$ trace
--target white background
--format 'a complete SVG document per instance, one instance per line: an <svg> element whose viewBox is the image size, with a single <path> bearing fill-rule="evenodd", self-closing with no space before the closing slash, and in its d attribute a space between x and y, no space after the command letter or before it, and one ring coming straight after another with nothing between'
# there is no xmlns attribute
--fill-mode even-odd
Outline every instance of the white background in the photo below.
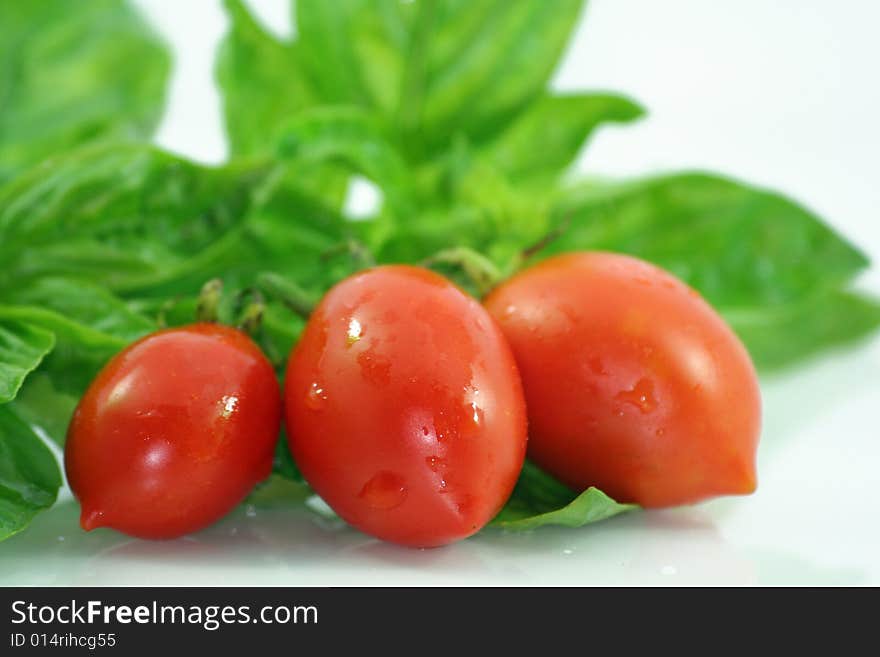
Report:
<svg viewBox="0 0 880 657"><path fill-rule="evenodd" d="M691 508L633 514L580 530L547 528L522 536L489 531L454 546L425 552L381 544L351 529L322 523L305 511L240 509L217 525L191 538L155 543L132 540L108 530L81 533L70 500L40 517L31 528L0 546L0 583L438 584L880 584L880 422L880 339L872 338L852 348L829 354L782 376L764 380L765 426L759 454L760 489L753 497L718 500ZM880 260L880 75L879 4L870 0L592 0L553 84L556 88L613 90L629 94L648 108L650 117L635 125L602 129L578 162L581 171L618 175L685 168L712 169L785 192L817 211L876 260ZM219 100L212 78L213 49L227 26L219 1L138 0L175 49L176 60L168 108L156 139L164 146L201 161L220 162L225 156ZM282 35L293 31L285 0L251 1L260 18ZM859 282L860 287L880 294L880 269L875 265Z"/></svg>

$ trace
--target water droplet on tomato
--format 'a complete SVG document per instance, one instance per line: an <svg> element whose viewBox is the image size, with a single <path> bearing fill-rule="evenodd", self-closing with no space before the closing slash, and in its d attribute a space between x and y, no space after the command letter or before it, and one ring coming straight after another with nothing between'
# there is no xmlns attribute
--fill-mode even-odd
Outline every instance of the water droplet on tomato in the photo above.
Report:
<svg viewBox="0 0 880 657"><path fill-rule="evenodd" d="M220 414L222 418L227 419L235 412L239 401L238 397L233 395L232 396L226 395L219 402L221 409Z"/></svg>
<svg viewBox="0 0 880 657"><path fill-rule="evenodd" d="M483 418L483 409L477 406L476 402L472 402L470 406L472 411L471 417L474 424L477 425L481 425Z"/></svg>
<svg viewBox="0 0 880 657"><path fill-rule="evenodd" d="M350 347L357 342L363 337L365 331L360 322L355 318L351 318L349 322L346 338L346 346Z"/></svg>
<svg viewBox="0 0 880 657"><path fill-rule="evenodd" d="M321 410L324 406L327 400L327 395L325 391L319 383L313 382L307 392L305 399L306 406L311 409L317 411Z"/></svg>
<svg viewBox="0 0 880 657"><path fill-rule="evenodd" d="M656 429L655 434L657 437L661 437L665 435L665 429L663 428L660 428Z"/></svg>
<svg viewBox="0 0 880 657"><path fill-rule="evenodd" d="M433 455L426 457L426 463L432 471L437 472L444 464L443 459Z"/></svg>
<svg viewBox="0 0 880 657"><path fill-rule="evenodd" d="M643 413L651 413L656 407L657 403L654 394L654 384L650 379L642 378L631 389L621 391L614 397L618 401L632 405L639 409Z"/></svg>
<svg viewBox="0 0 880 657"><path fill-rule="evenodd" d="M455 506L458 514L463 516L469 514L472 509L474 500L471 496L465 495L461 500L457 502Z"/></svg>
<svg viewBox="0 0 880 657"><path fill-rule="evenodd" d="M464 387L464 400L465 408L464 413L474 424L478 426L482 424L483 420L484 412L481 406L481 394L479 388L474 385L469 385Z"/></svg>
<svg viewBox="0 0 880 657"><path fill-rule="evenodd" d="M407 496L407 488L404 479L397 474L387 471L383 471L378 473L365 483L358 496L370 507L377 510L391 510L401 505Z"/></svg>

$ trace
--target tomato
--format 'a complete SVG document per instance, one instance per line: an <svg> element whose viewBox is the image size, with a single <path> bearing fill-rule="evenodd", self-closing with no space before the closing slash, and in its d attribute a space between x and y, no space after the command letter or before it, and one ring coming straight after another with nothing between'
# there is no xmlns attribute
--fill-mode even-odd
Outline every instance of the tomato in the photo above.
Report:
<svg viewBox="0 0 880 657"><path fill-rule="evenodd" d="M497 325L479 303L433 272L411 266L384 266L351 276L330 290L313 313L300 340L291 353L285 383L285 409L290 449L305 478L325 501L348 523L374 536L399 544L426 547L445 544L471 535L491 520L508 499L523 464L526 442L526 421L523 394L514 359Z"/></svg>
<svg viewBox="0 0 880 657"><path fill-rule="evenodd" d="M203 528L223 516L246 496L255 484L270 474L281 421L280 389L271 364L245 333L221 325L203 323L156 332L138 341L113 358L95 378L76 409L69 426L64 458L69 485L82 505L81 525L86 530L105 525L133 536L156 539L176 537Z"/></svg>
<svg viewBox="0 0 880 657"><path fill-rule="evenodd" d="M522 376L529 414L529 456L540 466L578 491L594 485L618 500L654 508L689 503L717 495L751 493L756 487L755 456L760 430L761 403L756 374L745 348L724 321L696 292L665 271L635 258L607 253L576 253L551 258L511 278L489 294L484 303L510 341Z"/></svg>

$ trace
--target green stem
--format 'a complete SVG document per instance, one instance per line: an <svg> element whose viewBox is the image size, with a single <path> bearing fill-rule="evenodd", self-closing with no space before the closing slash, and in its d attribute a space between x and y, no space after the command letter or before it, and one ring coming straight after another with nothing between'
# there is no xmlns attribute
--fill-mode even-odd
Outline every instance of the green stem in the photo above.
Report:
<svg viewBox="0 0 880 657"><path fill-rule="evenodd" d="M468 247L455 247L439 251L422 262L422 266L429 267L438 264L452 265L460 268L477 289L479 296L484 296L502 280L502 274L493 262L483 255Z"/></svg>
<svg viewBox="0 0 880 657"><path fill-rule="evenodd" d="M265 309L265 305L261 302L253 302L246 307L239 320L238 326L239 330L245 332L252 337L256 338L260 332Z"/></svg>
<svg viewBox="0 0 880 657"><path fill-rule="evenodd" d="M218 312L219 306L222 296L223 282L219 279L211 279L204 284L199 295L196 313L196 318L198 322L216 322L218 318Z"/></svg>
<svg viewBox="0 0 880 657"><path fill-rule="evenodd" d="M294 312L305 319L310 316L316 304L314 297L300 286L281 276L273 273L263 273L258 276L258 286L265 291L267 295L278 299Z"/></svg>
<svg viewBox="0 0 880 657"><path fill-rule="evenodd" d="M262 328L262 322L265 310L265 302L263 296L260 291L254 288L247 288L238 293L236 298L235 311L239 319L237 325L239 329L247 333L253 338L257 338ZM250 297L250 301L245 307L245 301Z"/></svg>
<svg viewBox="0 0 880 657"><path fill-rule="evenodd" d="M569 229L572 219L571 214L567 214L560 223L539 240L521 251L514 265L513 271L516 271L521 267L533 256L545 248L554 241L563 235Z"/></svg>
<svg viewBox="0 0 880 657"><path fill-rule="evenodd" d="M340 254L348 254L360 267L367 268L375 266L375 259L368 247L358 240L353 238L350 238L323 252L320 257L325 260Z"/></svg>

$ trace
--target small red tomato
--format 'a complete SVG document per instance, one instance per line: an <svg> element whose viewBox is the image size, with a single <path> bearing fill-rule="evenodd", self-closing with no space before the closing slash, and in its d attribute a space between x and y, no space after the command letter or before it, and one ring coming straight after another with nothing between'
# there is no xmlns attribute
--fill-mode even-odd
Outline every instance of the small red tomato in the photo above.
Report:
<svg viewBox="0 0 880 657"><path fill-rule="evenodd" d="M79 404L70 423L65 450L65 465L70 486L82 506L81 525L85 530L104 525L141 538L173 538L201 529L222 517L246 496L255 484L270 474L281 418L280 392L273 368L259 349L243 332L222 325L202 323L156 332L134 343L112 359L95 378Z"/></svg>
<svg viewBox="0 0 880 657"><path fill-rule="evenodd" d="M526 442L526 420L523 395L514 359L498 327L481 305L436 273L410 266L384 266L355 275L333 287L315 310L290 358L285 383L285 408L290 448L303 474L320 495L346 522L381 539L411 546L436 546L462 539L478 531L499 511L509 496L523 464Z"/></svg>
<svg viewBox="0 0 880 657"><path fill-rule="evenodd" d="M697 293L665 271L635 258L607 253L575 253L551 258L511 278L488 295L485 305L501 326L514 352L523 380L529 416L529 456L542 467L578 491L594 485L618 500L655 508L683 504L722 494L746 494L756 487L755 458L760 429L760 395L755 371L745 348L723 320Z"/></svg>

